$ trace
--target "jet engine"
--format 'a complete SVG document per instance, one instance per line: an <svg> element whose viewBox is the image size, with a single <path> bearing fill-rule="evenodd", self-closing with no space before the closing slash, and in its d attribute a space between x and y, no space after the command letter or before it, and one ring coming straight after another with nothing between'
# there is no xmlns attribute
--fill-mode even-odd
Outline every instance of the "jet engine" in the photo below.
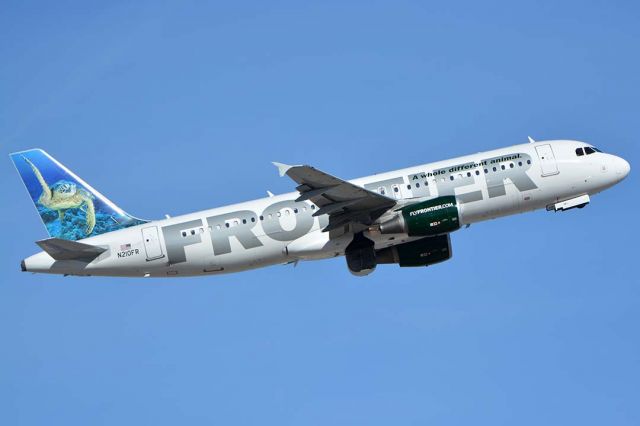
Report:
<svg viewBox="0 0 640 426"><path fill-rule="evenodd" d="M376 252L374 246L374 242L363 236L362 232L354 234L354 239L347 247L345 251L345 255L348 267L352 274L358 276L364 276L369 274L375 270L377 264L376 259Z"/></svg>
<svg viewBox="0 0 640 426"><path fill-rule="evenodd" d="M395 263L402 267L428 266L437 263L445 261L451 258L452 254L450 239L449 234L425 238L418 240L389 247L376 251L376 261L380 264L390 264Z"/></svg>
<svg viewBox="0 0 640 426"><path fill-rule="evenodd" d="M353 275L364 276L373 272L378 264L397 264L401 267L408 267L427 266L448 260L452 257L451 243L449 234L434 236L377 250L374 247L374 243L361 233L357 233L345 252L348 268Z"/></svg>
<svg viewBox="0 0 640 426"><path fill-rule="evenodd" d="M455 196L444 196L408 205L403 207L397 211L395 216L379 225L379 231L383 234L392 234L405 233L411 236L432 236L445 234L456 230L460 228L460 215L459 208Z"/></svg>

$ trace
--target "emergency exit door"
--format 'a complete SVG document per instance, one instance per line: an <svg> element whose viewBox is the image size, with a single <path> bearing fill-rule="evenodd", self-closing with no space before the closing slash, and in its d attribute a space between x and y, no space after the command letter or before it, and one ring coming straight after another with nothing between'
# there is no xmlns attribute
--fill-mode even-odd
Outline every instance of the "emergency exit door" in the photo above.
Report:
<svg viewBox="0 0 640 426"><path fill-rule="evenodd" d="M554 175L559 173L556 160L551 146L552 145L547 144L543 145L536 146L537 153L541 166L542 176L549 176Z"/></svg>
<svg viewBox="0 0 640 426"><path fill-rule="evenodd" d="M164 257L164 256L159 238L158 230L156 226L150 226L142 229L143 241L146 253L147 260L152 260Z"/></svg>

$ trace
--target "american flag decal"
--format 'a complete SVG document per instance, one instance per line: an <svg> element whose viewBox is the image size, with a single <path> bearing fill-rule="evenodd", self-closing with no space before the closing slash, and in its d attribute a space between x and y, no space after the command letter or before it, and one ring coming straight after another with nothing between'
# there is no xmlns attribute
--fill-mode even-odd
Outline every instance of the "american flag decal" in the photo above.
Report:
<svg viewBox="0 0 640 426"><path fill-rule="evenodd" d="M130 250L131 248L131 244L123 244L125 245L121 245L120 248L121 251Z"/></svg>

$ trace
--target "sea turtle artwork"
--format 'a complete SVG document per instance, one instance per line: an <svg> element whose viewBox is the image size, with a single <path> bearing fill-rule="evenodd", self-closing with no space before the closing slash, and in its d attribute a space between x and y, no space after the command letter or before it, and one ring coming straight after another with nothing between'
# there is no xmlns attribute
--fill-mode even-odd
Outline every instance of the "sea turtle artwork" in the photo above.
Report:
<svg viewBox="0 0 640 426"><path fill-rule="evenodd" d="M23 156L23 158L29 165L33 171L42 188L42 193L38 199L38 203L47 208L53 211L57 211L61 225L64 221L66 209L82 209L86 214L86 228L84 229L85 235L90 235L93 230L96 223L95 209L92 195L84 189L80 187L75 183L63 180L57 182L51 186L46 182L38 168L28 159Z"/></svg>

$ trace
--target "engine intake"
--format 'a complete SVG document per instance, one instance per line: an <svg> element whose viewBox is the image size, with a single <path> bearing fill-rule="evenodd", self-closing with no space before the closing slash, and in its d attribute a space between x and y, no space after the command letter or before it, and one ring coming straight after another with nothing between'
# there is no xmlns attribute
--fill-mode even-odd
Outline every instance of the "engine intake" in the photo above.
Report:
<svg viewBox="0 0 640 426"><path fill-rule="evenodd" d="M398 214L393 218L379 225L379 229L382 234L390 234L405 233L411 236L432 236L445 234L460 229L459 210L455 196L443 196L437 198L405 206L398 210Z"/></svg>
<svg viewBox="0 0 640 426"><path fill-rule="evenodd" d="M377 265L376 258L376 253L373 241L363 236L362 232L361 232L354 235L354 239L347 247L345 251L345 255L348 267L351 273L357 276L362 276L367 275L374 271Z"/></svg>

